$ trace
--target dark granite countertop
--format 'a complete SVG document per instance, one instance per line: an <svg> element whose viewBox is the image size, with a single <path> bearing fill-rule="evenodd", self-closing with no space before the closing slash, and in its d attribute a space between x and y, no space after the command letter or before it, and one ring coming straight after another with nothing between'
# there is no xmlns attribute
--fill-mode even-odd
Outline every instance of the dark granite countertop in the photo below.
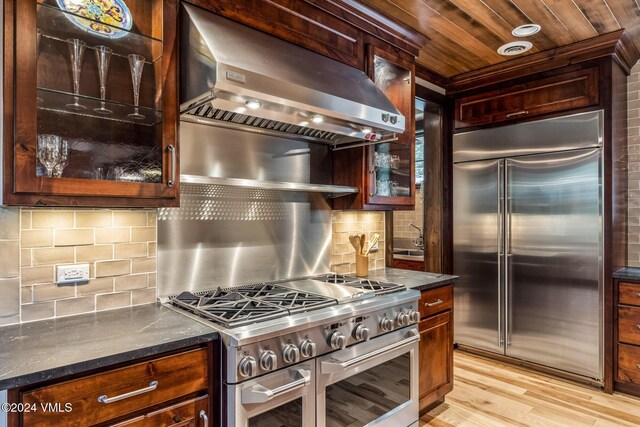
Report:
<svg viewBox="0 0 640 427"><path fill-rule="evenodd" d="M640 281L640 268L636 267L625 267L613 273L613 277L619 279L636 280Z"/></svg>
<svg viewBox="0 0 640 427"><path fill-rule="evenodd" d="M127 308L15 325L0 328L0 390L31 384L150 356L217 339L218 335L213 329L157 303Z"/></svg>
<svg viewBox="0 0 640 427"><path fill-rule="evenodd" d="M454 282L458 280L458 276L424 272L391 268L382 268L384 269L370 270L368 278L396 284L404 285L408 288L423 291L439 287L445 284Z"/></svg>

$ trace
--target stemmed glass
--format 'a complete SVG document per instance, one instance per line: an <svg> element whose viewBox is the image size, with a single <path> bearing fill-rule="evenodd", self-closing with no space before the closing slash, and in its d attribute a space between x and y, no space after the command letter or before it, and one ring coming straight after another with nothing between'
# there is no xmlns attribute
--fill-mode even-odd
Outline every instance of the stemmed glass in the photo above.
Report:
<svg viewBox="0 0 640 427"><path fill-rule="evenodd" d="M61 140L58 155L58 160L55 165L53 169L53 177L57 177L57 178L61 177L64 170L68 164L69 159L68 142L67 140Z"/></svg>
<svg viewBox="0 0 640 427"><path fill-rule="evenodd" d="M81 70L83 57L86 46L86 43L78 39L72 38L67 40L71 63L72 69L73 82L74 102L66 105L67 108L78 110L84 110L87 108L78 102L79 89Z"/></svg>
<svg viewBox="0 0 640 427"><path fill-rule="evenodd" d="M135 108L134 113L127 114L129 115L127 116L135 120L140 120L145 118L145 116L139 113L138 107L139 103L139 93L142 73L145 60L143 56L135 54L129 54L128 58L131 71L133 87L134 97L134 102Z"/></svg>
<svg viewBox="0 0 640 427"><path fill-rule="evenodd" d="M101 105L99 108L95 108L94 111L101 114L111 114L113 112L105 107L106 87L106 83L112 50L105 46L95 46L96 59L98 67L98 71L100 88Z"/></svg>
<svg viewBox="0 0 640 427"><path fill-rule="evenodd" d="M43 33L43 31L39 29L36 29L36 61L38 60L40 48L40 43ZM40 103L44 101L39 97L37 97L36 100L39 104Z"/></svg>
<svg viewBox="0 0 640 427"><path fill-rule="evenodd" d="M52 177L54 169L60 158L60 153L62 138L56 135L44 134L38 135L37 144L37 157L40 162L45 168L47 177Z"/></svg>

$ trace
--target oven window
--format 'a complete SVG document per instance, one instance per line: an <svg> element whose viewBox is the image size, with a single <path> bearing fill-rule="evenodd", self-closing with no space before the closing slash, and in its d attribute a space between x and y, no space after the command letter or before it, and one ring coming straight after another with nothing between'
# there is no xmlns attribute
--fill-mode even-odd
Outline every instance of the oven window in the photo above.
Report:
<svg viewBox="0 0 640 427"><path fill-rule="evenodd" d="M249 427L302 427L302 398L299 398L264 413L257 415L249 420Z"/></svg>
<svg viewBox="0 0 640 427"><path fill-rule="evenodd" d="M331 385L326 388L326 415L327 427L347 426L351 427L364 426L404 403L410 400L410 353L405 353L403 355Z"/></svg>

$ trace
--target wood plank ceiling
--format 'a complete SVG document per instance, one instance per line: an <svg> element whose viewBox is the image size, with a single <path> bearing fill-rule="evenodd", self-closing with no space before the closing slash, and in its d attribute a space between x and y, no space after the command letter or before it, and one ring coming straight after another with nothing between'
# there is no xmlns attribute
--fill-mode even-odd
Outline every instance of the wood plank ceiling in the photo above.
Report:
<svg viewBox="0 0 640 427"><path fill-rule="evenodd" d="M584 40L625 28L638 51L640 48L640 7L637 0L360 0L365 4L421 33L430 39L420 52L418 59L419 64L445 77L450 77L512 59L498 54L496 49L508 42L526 40L533 44L533 49L516 57L546 50ZM542 26L542 30L533 36L522 38L513 36L511 32L516 27L528 23L535 23Z"/></svg>

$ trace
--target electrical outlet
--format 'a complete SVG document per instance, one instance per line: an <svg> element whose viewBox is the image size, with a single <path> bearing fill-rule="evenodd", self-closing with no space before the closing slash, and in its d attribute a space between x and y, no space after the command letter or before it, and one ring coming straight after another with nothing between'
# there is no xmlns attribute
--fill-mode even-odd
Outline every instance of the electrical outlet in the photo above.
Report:
<svg viewBox="0 0 640 427"><path fill-rule="evenodd" d="M69 284L76 284L89 281L89 264L77 264L75 265L70 265L56 266L56 282L58 285Z"/></svg>

